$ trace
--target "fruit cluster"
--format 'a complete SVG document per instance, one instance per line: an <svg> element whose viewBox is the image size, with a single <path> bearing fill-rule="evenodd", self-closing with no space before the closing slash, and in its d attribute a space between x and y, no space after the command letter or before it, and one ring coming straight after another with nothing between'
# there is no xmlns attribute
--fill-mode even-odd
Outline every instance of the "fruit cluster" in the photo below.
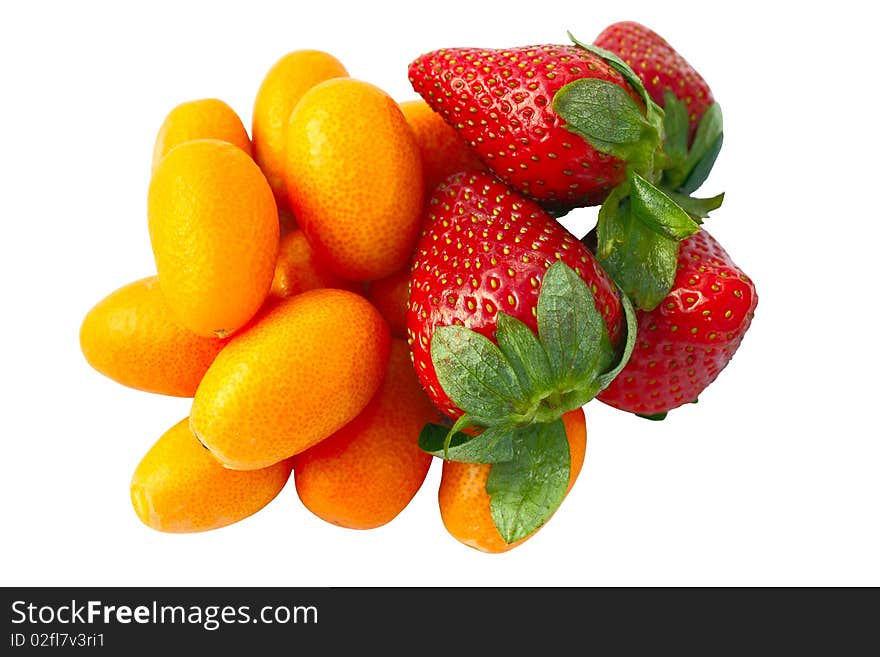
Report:
<svg viewBox="0 0 880 657"><path fill-rule="evenodd" d="M397 102L376 85L352 77L329 52L297 49L270 67L256 93L250 136L233 109L218 99L201 99L177 105L165 118L156 138L146 212L157 273L117 289L87 312L80 330L81 349L91 367L123 385L153 393L193 398L189 416L168 430L139 462L131 481L131 503L144 524L167 533L211 530L242 520L274 500L291 476L303 505L325 521L349 528L375 528L393 520L419 491L435 458L443 462L438 498L443 525L458 541L485 552L504 552L528 539L554 514L580 473L586 450L585 405L593 399L654 420L696 399L730 361L750 324L757 304L756 287L701 225L723 199L693 196L708 175L723 143L721 111L704 79L660 36L639 23L609 25L592 44L538 45L504 49L448 48L422 54L409 64L409 81L421 98ZM596 222L576 237L557 220L566 211L599 205Z"/></svg>

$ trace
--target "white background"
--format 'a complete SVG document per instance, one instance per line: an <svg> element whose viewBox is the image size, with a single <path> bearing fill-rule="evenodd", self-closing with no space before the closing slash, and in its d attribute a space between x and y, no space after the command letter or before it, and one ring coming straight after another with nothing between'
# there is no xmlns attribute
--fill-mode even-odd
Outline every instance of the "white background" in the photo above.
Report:
<svg viewBox="0 0 880 657"><path fill-rule="evenodd" d="M3 531L0 582L4 585L506 586L681 585L880 585L880 433L877 429L877 111L870 95L876 71L869 20L851 3L748 4L625 2L458 2L390 4L327 0L316 3L88 3L3 2L0 14L0 282L2 286L0 472ZM266 509L234 526L199 535L166 535L144 527L129 506L128 481L137 462L159 435L188 413L189 402L126 389L90 369L79 352L78 325L91 306L114 288L154 272L144 211L154 136L168 109L185 100L218 96L236 109L248 127L256 88L272 63L289 50L312 47L336 54L353 76L373 82L401 101L415 96L407 81L407 63L425 50L458 45L501 47L565 41L566 30L591 41L609 22L636 18L661 33L706 77L725 112L725 148L702 193L728 192L724 205L706 225L756 283L760 300L752 327L733 361L696 405L673 412L664 423L649 423L593 401L586 406L589 440L585 468L560 510L534 538L505 555L486 555L462 546L445 532L437 510L438 461L412 504L389 525L370 531L345 530L322 522L302 507L291 483ZM579 233L592 225L596 211L583 209L565 219Z"/></svg>

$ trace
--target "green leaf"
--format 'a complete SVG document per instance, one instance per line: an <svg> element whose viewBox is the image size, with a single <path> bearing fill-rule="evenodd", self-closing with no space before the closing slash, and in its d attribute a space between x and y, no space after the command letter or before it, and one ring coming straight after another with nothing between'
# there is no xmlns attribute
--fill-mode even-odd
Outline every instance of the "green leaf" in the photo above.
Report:
<svg viewBox="0 0 880 657"><path fill-rule="evenodd" d="M625 226L623 222L616 220L617 215L628 210L629 202L629 187L628 182L624 182L613 189L601 206L598 213L597 224L594 229L596 237L596 246L593 252L600 260L609 258L616 245L624 244L626 237Z"/></svg>
<svg viewBox="0 0 880 657"><path fill-rule="evenodd" d="M545 272L537 303L537 321L539 338L547 355L556 390L565 391L592 384L614 357L604 318L596 308L592 293L584 280L573 270L561 261L557 261Z"/></svg>
<svg viewBox="0 0 880 657"><path fill-rule="evenodd" d="M702 223L702 219L708 218L710 212L717 209L722 205L724 197L724 193L722 193L710 198L697 198L689 196L676 192L671 192L665 190L667 194L676 204L687 212L695 222Z"/></svg>
<svg viewBox="0 0 880 657"><path fill-rule="evenodd" d="M685 173L680 191L690 194L697 190L707 178L720 152L723 141L723 118L720 105L714 103L707 108L697 128L684 168Z"/></svg>
<svg viewBox="0 0 880 657"><path fill-rule="evenodd" d="M642 81L626 62L625 62L615 53L592 44L581 42L568 31L567 33L570 40L576 45L598 56L604 60L624 78L628 84L642 99L647 107L653 102Z"/></svg>
<svg viewBox="0 0 880 657"><path fill-rule="evenodd" d="M676 240L681 240L694 234L699 231L699 225L679 206L668 196L637 173L631 169L627 172L629 176L631 201L630 206L632 214L653 230L657 231L661 235Z"/></svg>
<svg viewBox="0 0 880 657"><path fill-rule="evenodd" d="M649 311L655 308L669 292L674 281L680 244L677 240L669 238L650 228L642 221L634 217L630 207L630 200L628 196L606 212L599 213L597 258L602 266L633 302L638 309ZM613 236L614 242L602 243L609 236Z"/></svg>
<svg viewBox="0 0 880 657"><path fill-rule="evenodd" d="M592 44L583 43L577 39L568 31L567 33L571 41L580 47L600 57L623 77L628 85L641 99L645 106L645 116L649 123L654 127L657 134L662 135L664 119L664 111L651 97L640 78L625 61L615 53Z"/></svg>
<svg viewBox="0 0 880 657"><path fill-rule="evenodd" d="M565 85L554 96L553 109L566 123L565 128L583 137L596 149L638 166L646 166L653 162L653 154L661 138L655 128L645 117L643 111L623 88L609 81L592 78L582 78Z"/></svg>
<svg viewBox="0 0 880 657"><path fill-rule="evenodd" d="M443 452L444 458L447 456L449 447L453 437L457 432L462 432L466 429L476 427L473 417L467 413L465 413L459 417L448 430L443 442Z"/></svg>
<svg viewBox="0 0 880 657"><path fill-rule="evenodd" d="M720 151L723 140L723 120L720 106L716 103L709 106L705 112L694 134L693 142L688 149L688 142L690 125L687 105L667 90L665 94L665 108L666 112L665 127L666 132L664 150L669 157L669 161L663 164L664 171L660 184L663 188L689 195L701 186L708 176Z"/></svg>
<svg viewBox="0 0 880 657"><path fill-rule="evenodd" d="M600 391L605 389L616 377L624 368L628 362L633 352L636 341L638 327L636 311L632 303L622 289L618 288L620 292L619 296L623 310L627 330L626 335L626 339L619 359L614 367L600 376L598 382Z"/></svg>
<svg viewBox="0 0 880 657"><path fill-rule="evenodd" d="M702 158L698 160L691 170L688 176L679 189L685 193L690 194L697 190L708 177L722 147L723 139L723 134L719 134L716 138L707 148Z"/></svg>
<svg viewBox="0 0 880 657"><path fill-rule="evenodd" d="M428 423L424 426L419 437L419 446L422 450L445 460L479 463L493 463L511 460L514 456L512 435L513 429L508 427L490 427L477 436L471 436L463 432L454 432L447 446L446 439L450 428L440 425Z"/></svg>
<svg viewBox="0 0 880 657"><path fill-rule="evenodd" d="M499 348L515 371L524 395L528 397L545 396L553 389L553 378L546 352L535 334L521 321L503 312L498 312L497 319L496 339Z"/></svg>
<svg viewBox="0 0 880 657"><path fill-rule="evenodd" d="M490 511L496 527L506 543L513 543L528 536L541 527L557 509L565 496L570 477L571 466L569 445L562 420L558 419L553 422L533 424L518 430L514 438L514 458L509 461L492 464L485 489L490 497Z"/></svg>
<svg viewBox="0 0 880 657"><path fill-rule="evenodd" d="M609 81L591 78L582 78L564 86L554 97L554 109L570 124L570 128L583 134L588 138L592 138L612 144L635 144L641 140L645 132L650 126L643 115L642 110L622 87Z"/></svg>
<svg viewBox="0 0 880 657"><path fill-rule="evenodd" d="M695 199L676 193L669 193L655 186L630 167L627 181L614 189L600 208L595 232L596 238L595 255L602 265L640 310L651 310L666 296L674 281L679 249L678 241L699 231L698 220L720 205L723 195L707 199Z"/></svg>
<svg viewBox="0 0 880 657"><path fill-rule="evenodd" d="M516 373L495 344L483 335L461 326L440 326L435 330L431 343L431 355L438 381L453 402L471 416L475 424L487 426L506 422L509 418L522 413L523 397Z"/></svg>
<svg viewBox="0 0 880 657"><path fill-rule="evenodd" d="M687 105L667 89L664 94L664 125L665 137L664 150L670 158L673 164L673 168L683 166L688 154L689 124Z"/></svg>

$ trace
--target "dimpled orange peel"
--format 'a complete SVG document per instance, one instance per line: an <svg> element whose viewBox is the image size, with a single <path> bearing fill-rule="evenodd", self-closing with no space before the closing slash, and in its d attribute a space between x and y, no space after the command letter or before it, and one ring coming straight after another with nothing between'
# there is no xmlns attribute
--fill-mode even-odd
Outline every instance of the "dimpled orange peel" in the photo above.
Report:
<svg viewBox="0 0 880 657"><path fill-rule="evenodd" d="M338 288L359 291L359 285L335 275L316 255L301 229L295 228L282 237L270 293L276 297L283 298L295 295L311 289L324 288Z"/></svg>
<svg viewBox="0 0 880 657"><path fill-rule="evenodd" d="M329 522L346 528L367 529L378 527L391 521L408 505L425 480L433 457L419 448L418 436L425 423L438 421L440 415L421 388L411 364L408 347L404 339L393 339L388 369L382 385L368 406L353 420L327 439L293 457L296 490L303 504L317 516Z"/></svg>
<svg viewBox="0 0 880 657"><path fill-rule="evenodd" d="M175 147L162 159L150 182L148 198L149 233L161 290L177 321L199 335L223 337L232 334L252 318L268 294L274 273L280 234L277 208L270 188L258 166L241 149L221 140L194 140Z"/></svg>
<svg viewBox="0 0 880 657"><path fill-rule="evenodd" d="M200 336L176 323L159 289L157 277L151 276L125 285L112 292L99 302L88 312L81 325L80 340L81 349L88 363L95 369L111 379L126 386L148 392L183 397L192 397L203 375L227 341L222 338Z"/></svg>
<svg viewBox="0 0 880 657"><path fill-rule="evenodd" d="M364 297L349 291L322 287L276 302L242 333L233 337L208 369L195 395L191 411L191 426L198 437L220 462L230 468L247 470L262 468L299 453L329 436L356 417L365 407L384 379L390 348L390 332L385 320Z"/></svg>
<svg viewBox="0 0 880 657"><path fill-rule="evenodd" d="M410 257L418 236L424 195L420 154L413 132L398 105L385 91L368 82L351 78L335 78L316 85L304 94L290 116L287 129L286 159L284 172L291 209L316 252L338 275L351 280L365 281L382 278L404 267Z"/></svg>
<svg viewBox="0 0 880 657"><path fill-rule="evenodd" d="M278 59L267 72L260 85L255 98L252 116L252 130L254 158L263 171L275 195L280 209L290 209L283 174L286 143L287 122L291 112L305 92L315 85L325 80L337 77L346 77L348 73L342 63L330 53L314 49L299 49L287 53Z"/></svg>
<svg viewBox="0 0 880 657"><path fill-rule="evenodd" d="M174 147L182 143L199 139L216 139L228 142L240 148L251 156L251 141L241 120L234 110L224 101L214 98L204 98L181 103L173 108L166 116L161 125L154 143L152 171L154 171L163 157Z"/></svg>
<svg viewBox="0 0 880 657"><path fill-rule="evenodd" d="M401 102L400 106L415 135L422 159L425 190L426 197L430 195L436 186L448 176L461 171L485 170L485 166L476 154L450 124L445 121L441 115L433 111L423 99L413 99Z"/></svg>
<svg viewBox="0 0 880 657"><path fill-rule="evenodd" d="M191 432L188 419L184 419L165 432L144 456L137 466L131 479L130 492L132 504L137 515L144 524L159 531L174 533L185 533L207 531L230 525L254 514L274 499L286 484L290 474L291 465L289 461L283 461L260 470L241 472L225 468L206 451Z"/></svg>

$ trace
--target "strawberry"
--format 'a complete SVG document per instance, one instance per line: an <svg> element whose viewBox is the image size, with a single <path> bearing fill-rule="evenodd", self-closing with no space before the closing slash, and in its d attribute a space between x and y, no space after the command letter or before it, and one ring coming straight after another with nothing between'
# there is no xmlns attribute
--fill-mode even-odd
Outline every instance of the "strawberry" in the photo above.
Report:
<svg viewBox="0 0 880 657"><path fill-rule="evenodd" d="M578 45L536 45L502 49L448 48L425 53L409 64L409 78L413 87L447 122L458 130L487 166L503 181L525 195L553 209L598 204L625 178L625 159L594 145L572 129L553 105L557 93L572 82L588 79L598 83L590 100L594 107L610 93L633 114L638 114L642 122L632 127L632 139L648 141L647 152L653 150L659 139L658 127L646 119L643 100L629 85L624 76L600 56ZM616 86L616 94L607 88ZM614 138L602 133L605 140Z"/></svg>
<svg viewBox="0 0 880 657"><path fill-rule="evenodd" d="M433 341L437 328L456 325L495 341L501 315L509 315L537 335L541 322L539 303L542 281L551 264L561 259L591 290L590 304L602 316L610 344L616 344L622 327L622 311L615 286L586 247L534 202L518 194L489 174L464 172L449 178L437 188L428 205L429 210L411 269L407 327L415 368L424 388L439 409L451 418L459 418L466 412L441 383ZM449 380L458 372L444 372ZM541 390L547 397L553 391Z"/></svg>
<svg viewBox="0 0 880 657"><path fill-rule="evenodd" d="M644 25L631 21L621 21L608 26L595 38L594 45L620 57L640 79L652 100L665 110L664 125L664 150L667 156L660 187L689 195L702 184L712 167L721 147L723 136L721 111L707 82L663 37Z"/></svg>
<svg viewBox="0 0 880 657"><path fill-rule="evenodd" d="M721 204L722 196L698 200L690 197L707 176L720 146L720 112L705 116L690 148L687 143L687 118L682 104L670 103L666 114L648 93L638 75L616 54L572 38L573 45L543 45L496 49L449 48L427 52L409 64L411 86L450 124L457 129L489 169L502 181L556 215L577 206L600 204L598 261L640 309L651 310L668 291L672 281L679 241L696 232L702 219Z"/></svg>
<svg viewBox="0 0 880 657"><path fill-rule="evenodd" d="M598 395L598 399L616 408L660 420L668 411L695 400L712 383L733 357L751 323L758 300L755 285L734 263L719 243L704 229L681 242L676 276L671 290L659 305L651 312L639 311L636 346L630 359L617 378Z"/></svg>
<svg viewBox="0 0 880 657"><path fill-rule="evenodd" d="M562 415L583 405L611 382L630 356L635 340L635 311L583 244L533 201L515 192L488 172L460 172L442 182L431 197L410 274L407 330L415 371L434 404L455 422L452 427L427 423L418 438L422 450L448 460L490 464L485 486L494 525L508 545L527 537L549 519L564 498L572 477L571 458Z"/></svg>
<svg viewBox="0 0 880 657"><path fill-rule="evenodd" d="M670 92L686 105L691 141L701 119L708 107L715 102L709 86L704 79L663 37L644 25L631 21L621 21L606 27L594 41L594 45L615 53L628 64L639 77L654 101L663 108L666 104L665 93Z"/></svg>

